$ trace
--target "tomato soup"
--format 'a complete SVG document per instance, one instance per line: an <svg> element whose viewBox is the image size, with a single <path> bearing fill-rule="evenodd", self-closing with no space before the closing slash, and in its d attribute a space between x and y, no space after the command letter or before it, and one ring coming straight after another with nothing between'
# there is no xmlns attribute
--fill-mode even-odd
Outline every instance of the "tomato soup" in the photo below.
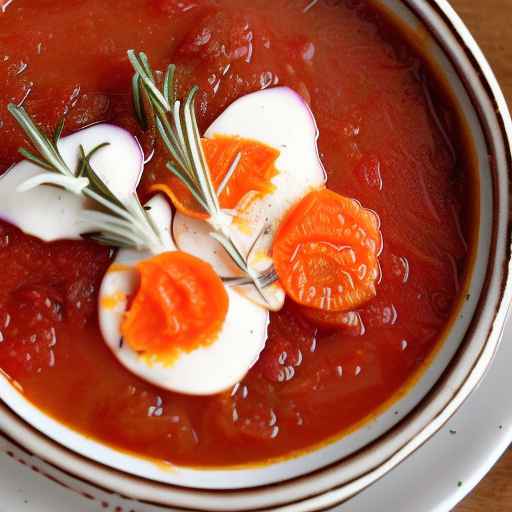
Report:
<svg viewBox="0 0 512 512"><path fill-rule="evenodd" d="M291 87L309 104L318 124L320 154L331 190L356 199L379 216L384 245L380 260L382 275L374 298L353 312L352 323L332 329L313 321L290 299L279 313L272 313L266 348L244 379L230 391L212 396L188 396L166 391L143 382L120 365L105 344L98 328L97 305L98 287L115 253L88 240L43 243L4 221L0 221L0 368L20 384L26 397L47 414L90 437L123 450L178 464L216 466L260 462L303 450L345 432L373 415L408 385L439 343L463 291L472 243L472 171L458 114L426 61L387 16L368 0L255 0L247 3L236 0L14 0L0 16L0 167L2 171L20 159L16 149L27 144L7 109L8 102L24 105L40 126L51 132L64 115L67 134L101 120L120 125L139 137L149 161L139 193L144 200L166 164L158 145L153 157L154 136L139 131L132 108L130 85L133 71L125 54L130 47L145 50L155 69L163 71L171 61L177 65L177 87L184 95L193 84L200 87L197 116L203 130L229 105L243 94L280 85Z"/></svg>

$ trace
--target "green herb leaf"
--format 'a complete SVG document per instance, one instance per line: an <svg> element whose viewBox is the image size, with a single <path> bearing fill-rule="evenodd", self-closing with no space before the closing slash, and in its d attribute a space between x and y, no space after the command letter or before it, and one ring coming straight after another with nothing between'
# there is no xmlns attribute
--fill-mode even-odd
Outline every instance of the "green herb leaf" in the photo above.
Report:
<svg viewBox="0 0 512 512"><path fill-rule="evenodd" d="M238 152L223 179L219 185L216 192L219 197L225 189L237 169L239 164L242 157L242 153Z"/></svg>
<svg viewBox="0 0 512 512"><path fill-rule="evenodd" d="M132 79L132 101L135 115L138 122L142 130L146 131L148 128L148 121L145 112L143 97L143 91L142 86L141 79L139 74L135 73Z"/></svg>
<svg viewBox="0 0 512 512"><path fill-rule="evenodd" d="M25 158L25 159L46 170L52 171L53 167L42 159L33 154L32 152L24 148L19 148L18 150L19 154Z"/></svg>
<svg viewBox="0 0 512 512"><path fill-rule="evenodd" d="M54 132L53 136L53 140L54 144L57 144L60 139L65 126L65 119L66 118L62 117Z"/></svg>
<svg viewBox="0 0 512 512"><path fill-rule="evenodd" d="M163 89L165 99L170 106L174 105L175 101L174 88L174 79L176 66L172 64L168 66L168 68L165 77Z"/></svg>
<svg viewBox="0 0 512 512"><path fill-rule="evenodd" d="M137 56L134 50L128 50L128 57L130 62L144 84L146 89L154 99L158 101L162 108L168 111L172 109L162 94L158 89L155 83L154 77L146 55L142 52Z"/></svg>

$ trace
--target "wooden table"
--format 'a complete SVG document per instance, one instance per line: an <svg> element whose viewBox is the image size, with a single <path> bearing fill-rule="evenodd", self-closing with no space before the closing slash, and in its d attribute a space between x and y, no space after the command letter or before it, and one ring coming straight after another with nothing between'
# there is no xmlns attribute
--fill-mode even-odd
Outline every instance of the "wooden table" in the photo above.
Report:
<svg viewBox="0 0 512 512"><path fill-rule="evenodd" d="M512 107L512 29L510 22L512 15L512 0L451 0L452 4L467 24L481 46L495 71L511 107ZM503 512L512 511L512 450L509 450L495 468L468 498L456 508L456 512Z"/></svg>

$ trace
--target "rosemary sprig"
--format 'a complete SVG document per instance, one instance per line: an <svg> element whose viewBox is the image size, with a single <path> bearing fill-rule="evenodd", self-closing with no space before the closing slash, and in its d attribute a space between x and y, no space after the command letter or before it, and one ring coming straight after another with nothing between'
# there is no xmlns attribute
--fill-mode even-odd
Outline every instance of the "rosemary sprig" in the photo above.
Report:
<svg viewBox="0 0 512 512"><path fill-rule="evenodd" d="M195 112L195 102L199 89L193 86L183 103L175 98L174 78L176 69L175 65L170 64L165 74L162 90L159 90L146 54L142 52L137 54L134 50L129 50L128 57L135 71L132 82L134 110L142 128L148 129L148 117L152 118L157 131L171 158L167 163L167 169L184 184L206 214L213 230L211 234L223 247L232 260L244 275L238 278L224 278L224 281L234 285L252 284L267 303L264 289L278 279L273 267L261 274L250 267L249 263L255 244L244 256L233 240L229 228L231 215L220 208L219 196L233 175L240 160L238 155L216 191L213 185L211 175L203 150Z"/></svg>
<svg viewBox="0 0 512 512"><path fill-rule="evenodd" d="M27 191L42 185L55 186L90 199L100 209L96 210L86 210L82 213L81 220L91 226L91 231L83 235L104 245L142 250L148 250L154 253L161 252L162 245L159 233L151 218L141 204L135 191L126 201L120 201L93 169L90 162L93 155L108 145L108 143L100 144L87 154L81 145L77 169L73 171L65 162L58 149L58 143L64 128L64 121L60 122L51 139L40 130L32 120L24 108L10 103L8 109L25 133L37 153L24 148L19 149L20 154L26 159L46 171L25 181L19 186L18 191Z"/></svg>

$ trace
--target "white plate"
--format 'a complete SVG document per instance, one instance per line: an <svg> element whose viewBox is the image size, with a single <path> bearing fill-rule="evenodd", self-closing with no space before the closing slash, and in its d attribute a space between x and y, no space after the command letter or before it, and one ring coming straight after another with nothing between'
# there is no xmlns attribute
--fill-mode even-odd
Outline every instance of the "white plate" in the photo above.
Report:
<svg viewBox="0 0 512 512"><path fill-rule="evenodd" d="M510 385L510 368L512 361L512 321L509 320L499 352L484 381L447 425L413 455L380 481L358 496L334 510L338 512L368 512L376 510L400 512L448 512L473 489L491 468L512 441L512 393L503 393ZM44 476L31 468L31 457L0 436L0 512L68 512L72 511L95 512L100 510L114 512L163 512L162 508L144 505L117 497L92 487L88 498L79 495L63 486L72 488L76 484L73 479L50 466L37 462L38 467L46 468L48 475ZM60 480L61 486L49 479L48 476Z"/></svg>

